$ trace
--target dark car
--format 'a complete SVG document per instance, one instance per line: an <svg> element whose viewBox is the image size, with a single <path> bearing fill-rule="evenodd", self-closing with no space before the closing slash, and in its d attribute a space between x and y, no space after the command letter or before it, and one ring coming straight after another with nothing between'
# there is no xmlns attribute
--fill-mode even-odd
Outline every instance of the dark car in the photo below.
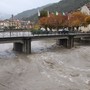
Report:
<svg viewBox="0 0 90 90"><path fill-rule="evenodd" d="M69 32L69 30L62 30L57 32L59 33L57 34L68 34Z"/></svg>

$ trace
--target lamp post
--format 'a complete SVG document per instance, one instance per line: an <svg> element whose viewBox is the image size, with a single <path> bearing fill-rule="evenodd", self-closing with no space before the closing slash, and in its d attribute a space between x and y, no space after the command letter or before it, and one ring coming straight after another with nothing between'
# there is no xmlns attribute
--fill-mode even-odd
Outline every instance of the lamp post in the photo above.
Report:
<svg viewBox="0 0 90 90"><path fill-rule="evenodd" d="M11 17L11 22L10 33L10 38L11 36L11 29L13 29L13 13Z"/></svg>
<svg viewBox="0 0 90 90"><path fill-rule="evenodd" d="M13 13L12 15L12 28L13 26Z"/></svg>

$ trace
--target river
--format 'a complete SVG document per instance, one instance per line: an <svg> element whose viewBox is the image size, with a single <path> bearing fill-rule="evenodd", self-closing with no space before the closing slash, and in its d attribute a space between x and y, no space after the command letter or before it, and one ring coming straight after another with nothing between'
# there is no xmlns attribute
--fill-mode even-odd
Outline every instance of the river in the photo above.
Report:
<svg viewBox="0 0 90 90"><path fill-rule="evenodd" d="M32 44L32 54L28 55L21 53L16 52L12 50L13 46L13 44L12 43L8 44L0 44L0 90L90 90L90 46L75 46L74 48L70 49L66 49L60 46L57 46L55 42L55 40L48 40L43 41L33 41Z"/></svg>

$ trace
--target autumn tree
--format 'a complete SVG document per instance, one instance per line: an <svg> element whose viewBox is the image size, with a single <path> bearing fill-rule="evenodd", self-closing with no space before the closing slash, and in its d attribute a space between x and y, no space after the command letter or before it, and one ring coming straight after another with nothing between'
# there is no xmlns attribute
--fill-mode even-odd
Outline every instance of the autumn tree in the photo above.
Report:
<svg viewBox="0 0 90 90"><path fill-rule="evenodd" d="M39 19L39 22L40 26L44 27L47 31L48 23L47 22L48 18L47 17L43 17Z"/></svg>
<svg viewBox="0 0 90 90"><path fill-rule="evenodd" d="M51 29L50 30L54 29L54 28L58 30L61 28L65 28L68 27L73 29L73 31L76 26L77 29L77 31L80 26L84 26L86 22L89 23L90 23L90 15L88 18L86 14L85 16L85 14L78 11L76 12L70 13L67 15L63 15L59 13L58 15L52 14L52 13L48 16L49 15L45 16L42 16L39 20L40 25L46 29L47 31L47 27Z"/></svg>
<svg viewBox="0 0 90 90"><path fill-rule="evenodd" d="M90 24L90 16L88 15L85 19L85 21L86 25Z"/></svg>
<svg viewBox="0 0 90 90"><path fill-rule="evenodd" d="M64 19L62 14L59 14L55 16L55 26L57 29L58 30L61 28L63 28L63 21Z"/></svg>
<svg viewBox="0 0 90 90"><path fill-rule="evenodd" d="M39 22L42 27L47 28L47 26L50 30L55 29L59 30L61 28L66 27L66 19L68 18L59 13L60 14L56 15L52 13L47 17L43 17L39 19Z"/></svg>
<svg viewBox="0 0 90 90"><path fill-rule="evenodd" d="M48 14L46 10L45 12L44 10L40 12L39 21L40 26L46 29L47 31L48 23L47 24L48 20L47 22L48 18L48 16L47 18Z"/></svg>
<svg viewBox="0 0 90 90"><path fill-rule="evenodd" d="M33 28L35 30L40 30L40 25L39 24L35 24Z"/></svg>
<svg viewBox="0 0 90 90"><path fill-rule="evenodd" d="M69 14L68 26L74 29L75 26L77 29L77 31L79 27L84 25L85 24L85 20L86 16L85 14L78 11L76 12L72 12L74 13Z"/></svg>
<svg viewBox="0 0 90 90"><path fill-rule="evenodd" d="M47 20L48 28L52 31L53 28L55 28L55 23L54 25L55 19L55 18L54 14L50 14L48 18L47 16L48 19Z"/></svg>
<svg viewBox="0 0 90 90"><path fill-rule="evenodd" d="M62 25L63 29L68 27L68 15L63 15L62 20Z"/></svg>

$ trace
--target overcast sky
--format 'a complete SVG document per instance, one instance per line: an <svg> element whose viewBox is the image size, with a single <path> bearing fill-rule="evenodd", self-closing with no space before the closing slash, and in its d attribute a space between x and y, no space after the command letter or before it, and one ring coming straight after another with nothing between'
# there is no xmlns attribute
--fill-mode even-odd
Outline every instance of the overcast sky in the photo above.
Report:
<svg viewBox="0 0 90 90"><path fill-rule="evenodd" d="M59 0L0 0L0 12L11 14L16 14L26 10L32 9L38 7L48 4L55 2L61 1Z"/></svg>

